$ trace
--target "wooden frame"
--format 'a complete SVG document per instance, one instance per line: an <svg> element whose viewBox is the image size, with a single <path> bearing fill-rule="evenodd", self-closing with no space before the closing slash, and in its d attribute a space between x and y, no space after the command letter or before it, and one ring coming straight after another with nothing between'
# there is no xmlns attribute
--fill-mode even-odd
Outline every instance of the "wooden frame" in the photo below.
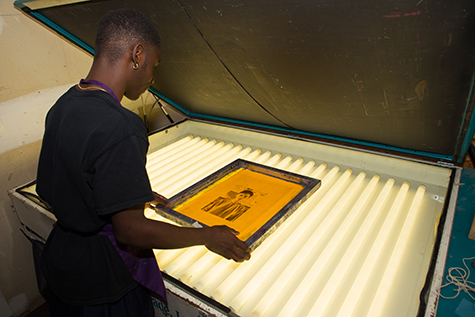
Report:
<svg viewBox="0 0 475 317"><path fill-rule="evenodd" d="M179 193L169 199L169 208L161 205L156 206L156 212L164 217L184 226L204 227L216 225L226 225L241 233L237 236L252 250L258 246L273 232L312 194L320 187L322 181L308 177L247 161L238 159Z"/></svg>

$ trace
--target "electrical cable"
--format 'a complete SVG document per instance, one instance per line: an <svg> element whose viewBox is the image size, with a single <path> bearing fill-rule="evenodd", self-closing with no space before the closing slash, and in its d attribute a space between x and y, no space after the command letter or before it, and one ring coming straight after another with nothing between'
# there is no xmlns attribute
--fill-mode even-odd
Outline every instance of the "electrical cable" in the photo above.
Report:
<svg viewBox="0 0 475 317"><path fill-rule="evenodd" d="M289 128L294 129L294 128L277 117L273 114L257 101L241 83L230 70L218 55L207 40L203 34L197 26L193 21L191 17L186 10L179 0L176 0L177 4L178 3L188 19L192 24L202 38L213 53L222 65L235 81L252 100L262 109L274 118Z"/></svg>
<svg viewBox="0 0 475 317"><path fill-rule="evenodd" d="M145 106L143 99L143 95L140 96L141 98L143 113L143 119L147 132L149 132L149 125L146 113Z"/></svg>
<svg viewBox="0 0 475 317"><path fill-rule="evenodd" d="M152 105L149 111L149 114L148 115L150 116L153 109L155 105L159 102L159 98L152 93L151 95L155 98L155 101Z"/></svg>
<svg viewBox="0 0 475 317"><path fill-rule="evenodd" d="M161 103L159 98L153 94L152 94L156 100L152 106L149 113L150 114L154 106L158 103L160 107L160 108L166 117L167 117L171 124L175 123L164 107L162 103Z"/></svg>

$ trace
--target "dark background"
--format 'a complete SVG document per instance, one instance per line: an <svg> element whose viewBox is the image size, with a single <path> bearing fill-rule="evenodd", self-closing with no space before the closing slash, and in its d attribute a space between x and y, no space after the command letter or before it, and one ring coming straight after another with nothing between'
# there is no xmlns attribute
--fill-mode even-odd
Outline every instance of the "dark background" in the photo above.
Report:
<svg viewBox="0 0 475 317"><path fill-rule="evenodd" d="M450 1L366 0L353 1L323 0L218 0L142 0L138 1L114 0L110 1L94 1L39 10L42 14L92 47L100 17L111 9L126 7L139 9L154 23L162 38L161 65L157 68L154 88L186 111L188 115L199 114L239 120L306 132L339 137L450 156L458 154L473 106L470 97L474 71L475 33L475 0Z"/></svg>

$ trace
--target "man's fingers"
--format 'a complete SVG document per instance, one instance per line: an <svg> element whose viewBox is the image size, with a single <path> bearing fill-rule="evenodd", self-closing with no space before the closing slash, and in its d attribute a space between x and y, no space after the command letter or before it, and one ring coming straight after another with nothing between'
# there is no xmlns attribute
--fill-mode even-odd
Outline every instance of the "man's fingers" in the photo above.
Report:
<svg viewBox="0 0 475 317"><path fill-rule="evenodd" d="M249 248L236 236L240 233L230 227L224 226L214 226L207 229L209 233L213 233L209 236L208 241L210 241L205 244L208 249L222 256L227 259L231 259L237 262L242 262L242 261L250 259Z"/></svg>
<svg viewBox="0 0 475 317"><path fill-rule="evenodd" d="M237 262L241 262L245 260L249 260L250 258L250 248L249 248L243 243L239 239L239 245L237 246L236 247L234 252L237 256ZM236 262L236 259L232 259L235 260Z"/></svg>
<svg viewBox="0 0 475 317"><path fill-rule="evenodd" d="M245 254L245 253L240 250L236 248L235 250L230 250L230 252L229 256L225 256L228 260L232 260L239 263L249 259L250 257L250 256Z"/></svg>

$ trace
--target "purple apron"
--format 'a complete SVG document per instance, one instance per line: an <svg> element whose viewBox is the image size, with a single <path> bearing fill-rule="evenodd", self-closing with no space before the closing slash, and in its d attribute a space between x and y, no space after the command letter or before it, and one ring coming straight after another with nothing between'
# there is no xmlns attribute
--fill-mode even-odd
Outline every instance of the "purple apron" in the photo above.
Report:
<svg viewBox="0 0 475 317"><path fill-rule="evenodd" d="M127 267L132 277L140 284L161 296L163 300L167 301L166 290L161 273L152 249L141 249L134 247L118 245L114 234L112 224L107 224L99 234L107 236Z"/></svg>

